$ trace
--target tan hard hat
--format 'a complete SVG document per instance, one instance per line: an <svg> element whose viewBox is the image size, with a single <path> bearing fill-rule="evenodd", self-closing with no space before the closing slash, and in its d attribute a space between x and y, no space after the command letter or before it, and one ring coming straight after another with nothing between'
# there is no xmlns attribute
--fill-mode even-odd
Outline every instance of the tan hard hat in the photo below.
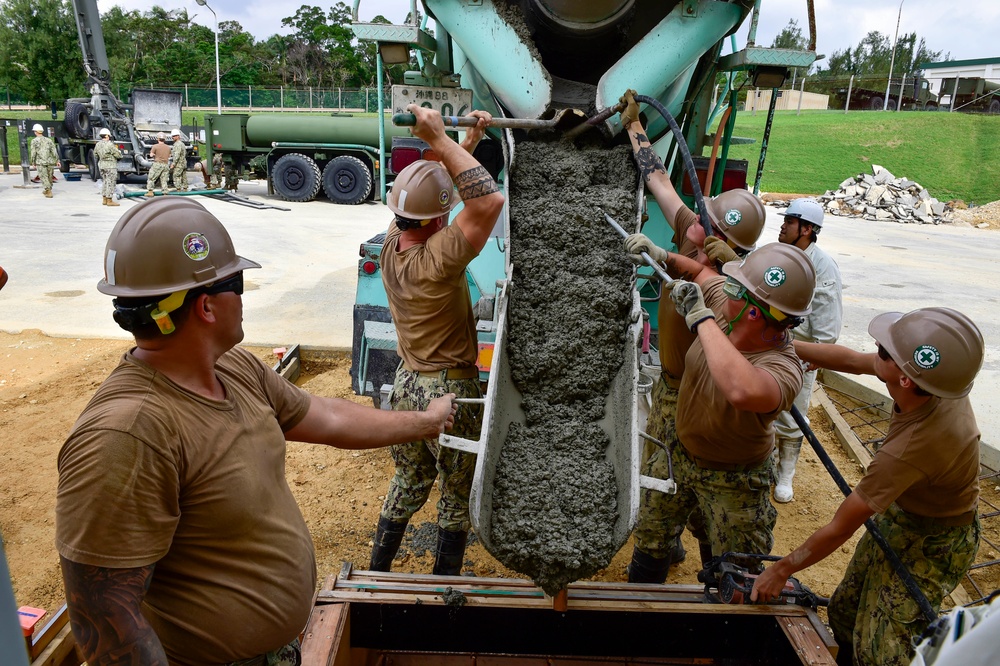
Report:
<svg viewBox="0 0 1000 666"><path fill-rule="evenodd" d="M733 243L738 247L745 250L753 250L764 226L766 211L760 200L752 193L744 189L735 189L724 192L713 198L706 200L706 207L713 224Z"/></svg>
<svg viewBox="0 0 1000 666"><path fill-rule="evenodd" d="M157 139L160 140L165 141L166 137L167 138L165 134L163 132L159 132L157 135Z"/></svg>
<svg viewBox="0 0 1000 666"><path fill-rule="evenodd" d="M783 318L773 312L774 307L783 315L803 317L811 312L811 303L816 282L815 270L808 256L798 247L780 243L770 243L752 252L740 262L727 262L722 268L724 274L735 279L745 287L755 299L772 308L772 313L779 320Z"/></svg>
<svg viewBox="0 0 1000 666"><path fill-rule="evenodd" d="M967 316L950 308L930 307L912 311L908 313L890 312L876 316L869 324L869 334L887 351L903 373L925 391L943 398L958 398L968 394L983 363L985 346L981 332Z"/></svg>
<svg viewBox="0 0 1000 666"><path fill-rule="evenodd" d="M221 222L197 201L173 197L164 197L149 200L133 207L122 216L112 231L105 249L105 278L98 283L98 291L117 297L144 297L165 295L215 282L249 268L260 268L260 264L236 255L231 238Z"/></svg>
<svg viewBox="0 0 1000 666"><path fill-rule="evenodd" d="M402 170L396 178L387 199L387 206L398 216L415 220L433 219L448 213L460 200L454 190L454 185L446 168L440 162L417 160Z"/></svg>

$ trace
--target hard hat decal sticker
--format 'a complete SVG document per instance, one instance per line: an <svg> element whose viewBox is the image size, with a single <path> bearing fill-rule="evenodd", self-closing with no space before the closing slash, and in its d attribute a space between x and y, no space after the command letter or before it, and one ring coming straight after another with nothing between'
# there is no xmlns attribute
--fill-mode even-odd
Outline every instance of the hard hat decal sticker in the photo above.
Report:
<svg viewBox="0 0 1000 666"><path fill-rule="evenodd" d="M730 226L735 226L742 221L742 213L737 209L730 209L725 215L725 222Z"/></svg>
<svg viewBox="0 0 1000 666"><path fill-rule="evenodd" d="M203 234L197 233L188 233L183 240L183 250L187 256L196 261L204 260L209 254L210 250L208 240Z"/></svg>
<svg viewBox="0 0 1000 666"><path fill-rule="evenodd" d="M765 271L764 280L767 285L771 287L777 287L783 284L786 279L786 273L784 269L778 266L772 266Z"/></svg>
<svg viewBox="0 0 1000 666"><path fill-rule="evenodd" d="M935 347L931 345L921 345L914 350L913 358L915 363L922 369L931 369L935 367L940 363L941 357L939 350Z"/></svg>
<svg viewBox="0 0 1000 666"><path fill-rule="evenodd" d="M439 197L439 202L443 209L449 205L451 193L446 190L441 190Z"/></svg>

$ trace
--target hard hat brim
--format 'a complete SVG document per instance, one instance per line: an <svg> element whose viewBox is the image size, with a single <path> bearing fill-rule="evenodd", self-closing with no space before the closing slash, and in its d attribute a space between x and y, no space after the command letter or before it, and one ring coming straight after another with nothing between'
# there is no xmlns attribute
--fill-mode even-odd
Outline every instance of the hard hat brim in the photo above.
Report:
<svg viewBox="0 0 1000 666"><path fill-rule="evenodd" d="M133 297L140 298L160 296L170 295L159 289L138 290L111 284L104 278L99 281L97 285L98 291L107 295L119 297ZM243 270L261 268L260 264L252 260L239 256L236 264L228 268L225 272L215 276L210 279L186 288L192 289L223 280Z"/></svg>

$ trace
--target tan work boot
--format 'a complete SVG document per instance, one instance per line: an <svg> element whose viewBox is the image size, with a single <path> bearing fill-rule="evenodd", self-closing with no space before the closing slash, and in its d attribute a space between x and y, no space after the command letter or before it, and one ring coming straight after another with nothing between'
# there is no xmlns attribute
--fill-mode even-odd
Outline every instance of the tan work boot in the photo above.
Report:
<svg viewBox="0 0 1000 666"><path fill-rule="evenodd" d="M102 205L106 206L107 204L108 206L108 198L102 196Z"/></svg>
<svg viewBox="0 0 1000 666"><path fill-rule="evenodd" d="M153 190L147 190L147 191L144 196L147 197L154 197L154 193Z"/></svg>
<svg viewBox="0 0 1000 666"><path fill-rule="evenodd" d="M120 206L120 205L114 198L110 197L108 197L106 205L108 206L115 207Z"/></svg>
<svg viewBox="0 0 1000 666"><path fill-rule="evenodd" d="M46 198L52 198L53 196L51 190L45 190L43 193Z"/></svg>

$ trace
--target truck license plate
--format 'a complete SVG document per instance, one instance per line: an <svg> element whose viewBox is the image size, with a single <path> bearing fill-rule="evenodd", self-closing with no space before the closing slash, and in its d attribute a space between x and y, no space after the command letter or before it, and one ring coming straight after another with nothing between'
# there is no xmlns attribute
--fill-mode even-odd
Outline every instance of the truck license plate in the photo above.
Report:
<svg viewBox="0 0 1000 666"><path fill-rule="evenodd" d="M392 90L392 114L404 113L409 104L414 103L422 107L438 110L443 116L461 116L466 115L473 110L472 105L473 94L470 89L454 88L446 88L400 85L393 85Z"/></svg>

